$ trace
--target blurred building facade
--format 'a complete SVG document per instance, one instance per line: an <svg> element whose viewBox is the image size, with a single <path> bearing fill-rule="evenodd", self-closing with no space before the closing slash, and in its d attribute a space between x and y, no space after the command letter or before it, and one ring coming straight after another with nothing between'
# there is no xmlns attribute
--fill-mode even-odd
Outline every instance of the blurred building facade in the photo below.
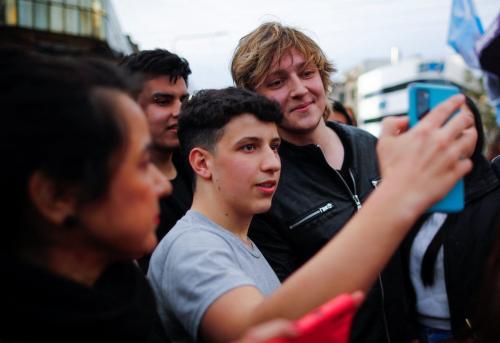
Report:
<svg viewBox="0 0 500 343"><path fill-rule="evenodd" d="M5 44L12 44L47 53L94 56L98 56L113 59L137 51L137 46L123 33L110 0L0 0L0 43Z"/></svg>
<svg viewBox="0 0 500 343"><path fill-rule="evenodd" d="M408 85L413 82L428 82L458 86L464 92L477 92L481 90L481 85L480 81L465 64L460 56L452 55L446 58L436 59L413 57L401 60L377 60L366 62L348 71L345 75L345 79L340 84L334 97L353 109L356 115L359 126L375 135L379 133L381 120L386 116L395 115L402 115L408 113Z"/></svg>
<svg viewBox="0 0 500 343"><path fill-rule="evenodd" d="M340 80L334 82L334 86L332 94L332 98L339 101L345 105L350 107L357 112L357 99L358 95L357 90L357 83L359 76L363 74L379 67L384 66L390 63L390 60L386 59L368 59L343 73Z"/></svg>

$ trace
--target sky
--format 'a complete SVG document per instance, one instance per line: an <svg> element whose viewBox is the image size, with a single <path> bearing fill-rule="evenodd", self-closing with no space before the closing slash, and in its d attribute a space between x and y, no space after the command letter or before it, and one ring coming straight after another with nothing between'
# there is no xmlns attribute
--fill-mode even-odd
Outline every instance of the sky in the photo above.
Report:
<svg viewBox="0 0 500 343"><path fill-rule="evenodd" d="M299 28L315 40L334 64L338 71L334 79L341 79L343 74L351 68L368 59L390 58L391 47L398 47L401 58L417 55L433 58L445 57L453 52L446 42L452 0L238 0L112 0L122 29L142 49L164 48L186 58L189 62L193 73L190 77L190 88L194 90L206 88L219 88L233 85L229 69L232 55L240 38L265 21L276 21ZM476 9L484 27L488 27L500 10L500 0L474 0Z"/></svg>

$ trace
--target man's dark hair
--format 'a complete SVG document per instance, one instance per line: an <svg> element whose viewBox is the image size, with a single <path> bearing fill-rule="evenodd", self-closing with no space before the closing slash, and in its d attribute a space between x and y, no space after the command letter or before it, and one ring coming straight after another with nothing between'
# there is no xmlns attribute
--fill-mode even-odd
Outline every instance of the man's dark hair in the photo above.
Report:
<svg viewBox="0 0 500 343"><path fill-rule="evenodd" d="M218 90L213 89L200 91L182 106L179 121L178 135L182 152L186 160L191 150L195 147L201 147L212 152L216 144L223 134L225 125L233 118L246 113L254 115L259 120L265 122L272 122L279 124L283 118L280 109L279 104L270 100L263 96L248 90L231 87Z"/></svg>
<svg viewBox="0 0 500 343"><path fill-rule="evenodd" d="M2 106L2 129L0 135L0 154L7 164L1 171L0 186L6 199L5 219L12 227L3 234L7 246L17 242L38 239L29 227L34 225L27 222L31 216L31 202L27 189L28 182L32 174L39 171L51 179L58 190L63 192L69 188L77 188L80 203L87 203L101 198L107 190L116 164L116 156L124 150L128 132L125 121L116 109L116 98L111 90L131 94L131 84L119 68L99 60L81 60L28 53L18 50L0 49L2 60L0 64L0 102Z"/></svg>
<svg viewBox="0 0 500 343"><path fill-rule="evenodd" d="M332 103L332 109L333 111L341 114L345 117L346 121L346 124L351 125L353 125L353 121L351 117L346 109L341 102L337 101L334 100Z"/></svg>
<svg viewBox="0 0 500 343"><path fill-rule="evenodd" d="M171 82L176 82L179 77L183 78L187 86L188 82L188 77L191 73L189 63L183 58L164 49L157 49L153 50L145 50L126 56L120 61L119 66L123 68L132 74L141 74L146 80L161 76L168 76Z"/></svg>

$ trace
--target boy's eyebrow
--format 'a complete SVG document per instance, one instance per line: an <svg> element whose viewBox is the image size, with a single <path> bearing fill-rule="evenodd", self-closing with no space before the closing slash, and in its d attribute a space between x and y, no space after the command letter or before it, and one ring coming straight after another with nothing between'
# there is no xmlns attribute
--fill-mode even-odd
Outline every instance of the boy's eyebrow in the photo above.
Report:
<svg viewBox="0 0 500 343"><path fill-rule="evenodd" d="M262 141L262 138L254 136L248 136L240 139L235 143L238 144L244 143L248 142L251 142Z"/></svg>
<svg viewBox="0 0 500 343"><path fill-rule="evenodd" d="M176 94L172 92L173 93L169 92L159 91L153 93L153 97L166 98L172 98L176 96ZM180 96L181 98L189 95L189 93L187 91L186 93L180 94Z"/></svg>
<svg viewBox="0 0 500 343"><path fill-rule="evenodd" d="M175 99L175 95L170 93L160 92L156 92L151 95L151 98L153 102L170 102Z"/></svg>
<svg viewBox="0 0 500 343"><path fill-rule="evenodd" d="M236 142L236 145L244 143L256 142L260 142L264 140L263 138L254 136L248 136L240 139ZM275 143L277 142L281 142L281 141L280 137L275 137L271 139L271 142Z"/></svg>
<svg viewBox="0 0 500 343"><path fill-rule="evenodd" d="M163 92L155 92L151 95L154 97L174 97L174 94L173 93Z"/></svg>
<svg viewBox="0 0 500 343"><path fill-rule="evenodd" d="M272 69L266 77L267 78L274 76L277 74L283 73L287 73L285 69L278 68L280 69ZM303 69L312 63L307 63L307 61L304 61L294 66L294 69L299 69L299 70Z"/></svg>

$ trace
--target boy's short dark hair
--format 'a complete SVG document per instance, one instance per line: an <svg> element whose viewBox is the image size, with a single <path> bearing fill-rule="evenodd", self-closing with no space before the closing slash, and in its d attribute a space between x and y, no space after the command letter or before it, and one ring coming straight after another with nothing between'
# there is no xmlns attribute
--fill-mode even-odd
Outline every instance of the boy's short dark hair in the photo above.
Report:
<svg viewBox="0 0 500 343"><path fill-rule="evenodd" d="M258 120L265 122L272 122L279 124L283 118L280 109L279 104L270 100L263 96L248 90L231 87L218 90L213 89L200 91L182 106L179 121L178 135L183 155L187 158L191 150L195 147L200 147L212 151L223 134L225 125L233 118L241 115L247 113L254 115Z"/></svg>
<svg viewBox="0 0 500 343"><path fill-rule="evenodd" d="M146 80L149 79L161 76L168 76L171 82L176 82L179 77L183 78L187 86L188 82L188 77L191 73L188 61L181 57L164 49L156 49L152 50L146 50L131 54L125 57L119 62L119 66L123 68L132 74L141 74Z"/></svg>

